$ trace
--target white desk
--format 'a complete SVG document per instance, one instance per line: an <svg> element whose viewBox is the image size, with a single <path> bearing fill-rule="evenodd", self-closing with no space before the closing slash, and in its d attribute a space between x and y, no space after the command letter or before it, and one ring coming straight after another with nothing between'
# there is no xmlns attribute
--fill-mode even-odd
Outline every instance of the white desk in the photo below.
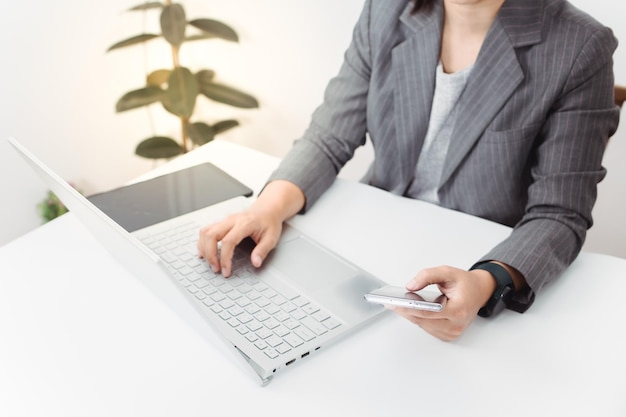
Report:
<svg viewBox="0 0 626 417"><path fill-rule="evenodd" d="M445 344L391 313L307 361L296 362L265 388L259 387L220 346L201 337L109 256L70 213L0 248L0 416L246 416L262 415L297 416L395 416L406 415L471 416L626 415L626 339L624 332L626 281L626 260L584 252L558 281L541 293L532 309L523 315L506 311L494 320L478 318L458 341ZM350 182L338 181L310 212L292 222L354 262L389 282L402 285L420 268L445 263L466 268L509 232L505 227ZM277 162L274 158L219 140L159 170L210 160L258 191Z"/></svg>

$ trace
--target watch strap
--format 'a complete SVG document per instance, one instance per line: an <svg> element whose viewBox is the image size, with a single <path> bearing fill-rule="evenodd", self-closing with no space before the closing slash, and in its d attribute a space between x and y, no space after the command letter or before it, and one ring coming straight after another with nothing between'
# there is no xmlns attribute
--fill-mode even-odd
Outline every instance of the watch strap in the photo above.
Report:
<svg viewBox="0 0 626 417"><path fill-rule="evenodd" d="M496 281L496 288L487 302L479 311L478 315L482 317L489 317L500 312L507 304L515 292L515 287L511 276L507 270L501 265L491 262L483 262L473 266L470 270L484 270L490 273Z"/></svg>

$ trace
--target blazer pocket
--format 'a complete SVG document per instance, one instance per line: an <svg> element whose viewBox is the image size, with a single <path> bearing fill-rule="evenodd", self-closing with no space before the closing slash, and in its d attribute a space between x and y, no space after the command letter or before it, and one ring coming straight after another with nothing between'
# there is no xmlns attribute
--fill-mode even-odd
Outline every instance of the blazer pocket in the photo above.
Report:
<svg viewBox="0 0 626 417"><path fill-rule="evenodd" d="M541 125L537 124L509 130L486 130L481 140L487 143L502 144L513 143L526 141L532 143L538 134L541 127Z"/></svg>

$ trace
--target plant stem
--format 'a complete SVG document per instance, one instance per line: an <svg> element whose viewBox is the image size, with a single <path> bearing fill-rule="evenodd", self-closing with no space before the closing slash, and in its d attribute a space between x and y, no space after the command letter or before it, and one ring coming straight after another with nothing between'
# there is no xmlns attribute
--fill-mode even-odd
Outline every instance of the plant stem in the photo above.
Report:
<svg viewBox="0 0 626 417"><path fill-rule="evenodd" d="M181 124L181 146L184 154L188 152L188 140L186 128L185 129L186 122L185 118L179 117ZM174 68L178 68L180 66L179 59L179 47L171 46L172 55L172 59Z"/></svg>
<svg viewBox="0 0 626 417"><path fill-rule="evenodd" d="M183 140L182 141L182 145L183 153L187 153L188 151L187 142L188 134L187 136L186 124L188 120L181 117L180 116L181 126L181 132Z"/></svg>
<svg viewBox="0 0 626 417"><path fill-rule="evenodd" d="M188 139L187 134L186 128L185 128L187 120L186 121L183 117L179 117L181 124L181 146L184 154L188 152L187 139ZM180 67L179 54L180 48L172 45L171 48L172 60L174 69ZM165 0L165 4L168 6L172 5L172 0Z"/></svg>

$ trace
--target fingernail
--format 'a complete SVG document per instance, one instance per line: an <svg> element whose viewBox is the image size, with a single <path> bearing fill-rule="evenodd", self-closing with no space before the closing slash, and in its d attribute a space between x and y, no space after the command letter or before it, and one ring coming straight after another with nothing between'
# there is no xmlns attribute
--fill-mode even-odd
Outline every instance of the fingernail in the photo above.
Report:
<svg viewBox="0 0 626 417"><path fill-rule="evenodd" d="M255 267L261 267L263 260L259 255L256 254L252 256L252 262Z"/></svg>
<svg viewBox="0 0 626 417"><path fill-rule="evenodd" d="M411 279L406 285L406 289L411 290L417 289L418 286L415 279Z"/></svg>

